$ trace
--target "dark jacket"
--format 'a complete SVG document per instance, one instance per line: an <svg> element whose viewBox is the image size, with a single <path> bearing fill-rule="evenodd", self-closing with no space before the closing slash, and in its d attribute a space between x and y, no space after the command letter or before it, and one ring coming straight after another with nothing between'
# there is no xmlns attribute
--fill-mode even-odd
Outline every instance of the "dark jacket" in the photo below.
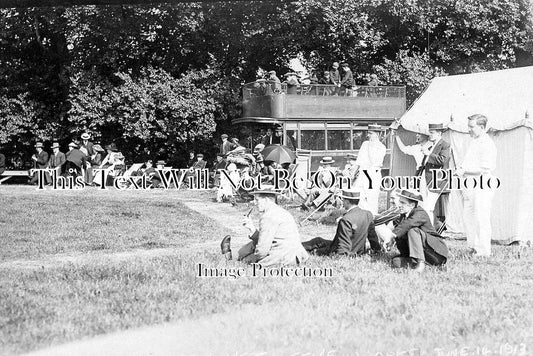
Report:
<svg viewBox="0 0 533 356"><path fill-rule="evenodd" d="M330 72L330 79L332 84L340 84L341 80L340 78L340 74L338 69L332 69Z"/></svg>
<svg viewBox="0 0 533 356"><path fill-rule="evenodd" d="M85 168L86 166L86 157L84 153L78 149L74 148L66 153L66 160L73 163L74 164L78 167L81 168Z"/></svg>
<svg viewBox="0 0 533 356"><path fill-rule="evenodd" d="M435 230L426 211L422 207L418 206L411 210L408 216L401 215L397 221L397 224L393 231L397 239L408 239L407 233L413 228L419 228L427 234L427 244L437 253L446 258L448 257L448 249L445 243L441 239L441 237Z"/></svg>
<svg viewBox="0 0 533 356"><path fill-rule="evenodd" d="M336 254L353 256L365 253L365 246L367 237L373 250L379 250L381 249L378 238L375 232L373 221L373 216L371 212L355 207L347 212L340 220L338 224L335 236L331 244L329 254Z"/></svg>
<svg viewBox="0 0 533 356"><path fill-rule="evenodd" d="M66 162L66 158L65 154L59 151L57 154L52 153L50 156L49 161L49 167L52 168L60 167Z"/></svg>
<svg viewBox="0 0 533 356"><path fill-rule="evenodd" d="M427 184L429 190L433 192L439 192L443 187L446 183L444 180L440 181L438 185L438 189L430 189L432 186L432 171L435 169L447 169L450 156L450 144L446 141L444 139L440 139L435 146L431 154L425 159L425 164L420 168L424 170L425 177ZM441 177L437 172L437 178Z"/></svg>
<svg viewBox="0 0 533 356"><path fill-rule="evenodd" d="M341 86L349 88L353 87L354 83L353 75L351 70L348 70L344 72L342 77Z"/></svg>
<svg viewBox="0 0 533 356"><path fill-rule="evenodd" d="M195 162L191 168L194 169L205 169L206 165L206 161L202 159L203 160L197 161Z"/></svg>
<svg viewBox="0 0 533 356"><path fill-rule="evenodd" d="M37 160L36 162L35 160L36 166L36 168L41 169L47 168L49 154L45 151L43 149L40 153L36 154Z"/></svg>

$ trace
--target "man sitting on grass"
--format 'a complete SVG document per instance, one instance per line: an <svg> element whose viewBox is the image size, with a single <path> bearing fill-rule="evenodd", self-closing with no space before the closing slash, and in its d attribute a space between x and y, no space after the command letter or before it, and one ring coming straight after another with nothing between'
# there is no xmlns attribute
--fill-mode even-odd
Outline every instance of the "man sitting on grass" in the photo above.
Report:
<svg viewBox="0 0 533 356"><path fill-rule="evenodd" d="M417 204L423 201L421 194L415 191L403 190L398 194L399 198L399 209L401 214L399 218L396 222L396 226L392 231L392 235L395 239L400 255L393 258L392 263L394 268L407 267L411 267L416 263L415 271L422 272L425 268L425 263L438 266L446 263L448 255L448 249L445 243L441 240L441 236L435 231L428 215L426 211Z"/></svg>
<svg viewBox="0 0 533 356"><path fill-rule="evenodd" d="M280 206L276 204L276 196L280 193L269 187L249 193L255 196L255 203L261 215L258 230L249 216L244 217L243 225L250 231L249 237L252 241L243 246L238 252L238 260L247 263L259 263L264 266L268 266L276 264L283 265L300 264L308 259L308 254L303 247L300 238L297 225L291 214ZM227 235L222 241L221 245L222 253L225 254L227 259L231 259L231 253L230 244L231 236Z"/></svg>
<svg viewBox="0 0 533 356"><path fill-rule="evenodd" d="M308 251L320 255L336 255L356 256L366 253L366 244L367 238L370 243L371 249L375 251L380 251L381 247L374 228L373 217L372 213L366 210L362 210L358 205L360 198L360 191L353 191L343 190L340 196L342 198L344 207L347 211L338 222L336 233L333 240L328 240L318 237L303 243L304 248Z"/></svg>

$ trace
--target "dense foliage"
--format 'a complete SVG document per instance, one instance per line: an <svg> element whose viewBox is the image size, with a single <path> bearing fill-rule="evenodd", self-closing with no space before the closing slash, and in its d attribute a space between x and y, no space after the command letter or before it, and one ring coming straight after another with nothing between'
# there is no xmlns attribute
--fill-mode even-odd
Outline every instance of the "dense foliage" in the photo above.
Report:
<svg viewBox="0 0 533 356"><path fill-rule="evenodd" d="M530 0L302 0L293 2L249 2L170 4L127 6L11 9L0 12L0 141L11 165L18 161L28 161L35 140L59 140L63 145L88 129L103 143L117 142L130 161L148 157L178 162L183 153L194 146L208 153L215 150L216 136L223 131L231 132L230 119L240 116L239 97L241 83L254 79L259 68L286 72L288 60L297 56L308 67L326 69L335 59L349 62L358 82L363 84L367 73L376 73L382 83L408 85L408 101L414 100L433 76L513 67L533 64L533 35Z"/></svg>

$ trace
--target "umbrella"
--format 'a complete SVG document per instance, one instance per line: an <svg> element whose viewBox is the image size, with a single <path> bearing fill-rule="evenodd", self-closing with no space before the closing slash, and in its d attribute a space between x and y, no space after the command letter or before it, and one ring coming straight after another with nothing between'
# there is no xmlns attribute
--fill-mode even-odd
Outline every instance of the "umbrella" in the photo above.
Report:
<svg viewBox="0 0 533 356"><path fill-rule="evenodd" d="M263 157L264 161L272 161L278 163L278 164L291 163L297 158L294 152L286 146L281 145L277 144L273 144L265 147L261 152L261 154Z"/></svg>

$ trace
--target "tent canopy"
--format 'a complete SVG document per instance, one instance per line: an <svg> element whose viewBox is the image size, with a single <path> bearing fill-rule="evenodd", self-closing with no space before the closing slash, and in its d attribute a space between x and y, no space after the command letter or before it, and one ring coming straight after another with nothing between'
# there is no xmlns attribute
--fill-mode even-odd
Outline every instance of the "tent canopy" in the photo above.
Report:
<svg viewBox="0 0 533 356"><path fill-rule="evenodd" d="M526 126L533 127L527 116L533 115L533 66L479 73L439 77L433 79L423 94L414 102L412 106L401 118L401 125L407 130L416 132L427 133L428 129L428 123L442 123L449 126L453 131L468 132L468 116L475 114L484 114L488 119L488 127L495 131L511 129L520 126Z"/></svg>

